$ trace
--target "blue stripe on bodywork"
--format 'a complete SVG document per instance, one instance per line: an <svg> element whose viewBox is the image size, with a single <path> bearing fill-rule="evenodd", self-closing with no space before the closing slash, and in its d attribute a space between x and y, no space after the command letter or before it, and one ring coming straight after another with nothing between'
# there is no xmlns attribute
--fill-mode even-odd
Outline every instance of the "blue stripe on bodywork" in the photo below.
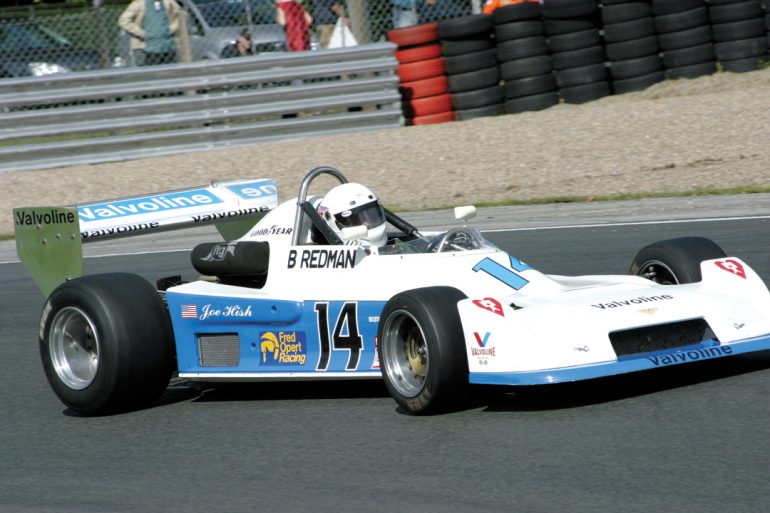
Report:
<svg viewBox="0 0 770 513"><path fill-rule="evenodd" d="M177 293L172 291L167 294L168 309L172 320L176 344L178 369L180 373L193 373L201 377L207 374L223 375L229 373L243 378L248 374L259 380L260 375L268 376L317 373L321 379L324 373L348 373L352 375L378 372L375 341L380 313L385 303L381 301L292 301L255 298L238 298ZM239 337L238 365L229 364L220 366L203 365L199 352L198 336L219 336L224 335ZM360 337L360 349L357 344L354 352L347 348L354 330ZM325 339L319 327L319 311L327 316ZM343 310L356 313L355 321L349 318L351 314L343 315ZM346 304L354 304L355 308L344 309ZM319 304L326 305L321 310L315 307Z"/></svg>
<svg viewBox="0 0 770 513"><path fill-rule="evenodd" d="M615 361L603 362L589 365L530 371L504 372L495 373L471 372L469 376L470 383L496 385L536 385L560 383L592 379L665 367L761 351L770 350L770 334L764 336L741 340L727 344L717 345L712 341L680 348L674 351L664 351L624 357Z"/></svg>

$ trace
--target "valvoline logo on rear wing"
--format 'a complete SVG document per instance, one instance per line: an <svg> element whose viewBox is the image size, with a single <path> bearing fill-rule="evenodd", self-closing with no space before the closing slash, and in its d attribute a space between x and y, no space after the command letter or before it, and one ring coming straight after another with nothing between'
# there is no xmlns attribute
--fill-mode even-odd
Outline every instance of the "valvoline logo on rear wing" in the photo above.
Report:
<svg viewBox="0 0 770 513"><path fill-rule="evenodd" d="M192 227L214 223L226 240L232 240L243 235L266 213L278 204L276 181L272 179L242 180L216 181L206 186L68 207L22 207L13 210L17 251L20 259L46 296L61 282L82 275L82 243Z"/></svg>
<svg viewBox="0 0 770 513"><path fill-rule="evenodd" d="M264 180L233 182L215 182L210 186L82 205L77 207L81 236L84 243L96 239L106 239L128 235L230 221L245 217L259 217L277 205L277 190L275 180Z"/></svg>

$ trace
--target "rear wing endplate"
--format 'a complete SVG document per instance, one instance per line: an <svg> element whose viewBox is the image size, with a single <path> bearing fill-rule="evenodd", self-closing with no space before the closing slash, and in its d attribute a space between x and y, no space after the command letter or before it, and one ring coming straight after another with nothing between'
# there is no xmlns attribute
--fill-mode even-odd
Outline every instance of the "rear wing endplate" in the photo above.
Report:
<svg viewBox="0 0 770 513"><path fill-rule="evenodd" d="M210 185L82 205L61 207L22 207L13 210L17 255L46 297L62 282L82 275L82 244L86 243L214 224L225 240L233 240L241 237L263 216L278 204L276 181L272 179L240 180L213 181Z"/></svg>

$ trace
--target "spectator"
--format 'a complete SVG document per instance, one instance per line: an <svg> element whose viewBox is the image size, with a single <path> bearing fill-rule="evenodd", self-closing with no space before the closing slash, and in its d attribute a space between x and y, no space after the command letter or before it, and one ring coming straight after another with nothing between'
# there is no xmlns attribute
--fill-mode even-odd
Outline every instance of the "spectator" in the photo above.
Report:
<svg viewBox="0 0 770 513"><path fill-rule="evenodd" d="M393 24L394 28L401 28L419 24L418 8L423 2L423 0L392 0L392 4ZM432 6L436 4L437 0L424 0L424 5Z"/></svg>
<svg viewBox="0 0 770 513"><path fill-rule="evenodd" d="M248 28L244 28L239 34L236 41L223 48L221 55L222 58L227 58L245 56L254 54L252 47L251 34Z"/></svg>
<svg viewBox="0 0 770 513"><path fill-rule="evenodd" d="M302 51L310 49L310 27L313 19L307 11L295 0L276 0L277 16L277 23L283 26L286 34L287 51Z"/></svg>
<svg viewBox="0 0 770 513"><path fill-rule="evenodd" d="M183 11L175 0L133 0L121 15L118 22L119 27L129 33L131 37L130 46L136 65L151 65L177 62L177 55L174 36L179 29Z"/></svg>
<svg viewBox="0 0 770 513"><path fill-rule="evenodd" d="M322 48L328 48L332 33L338 18L342 17L343 21L349 25L350 21L348 18L344 17L342 5L336 0L314 0L314 17L318 33L319 43Z"/></svg>

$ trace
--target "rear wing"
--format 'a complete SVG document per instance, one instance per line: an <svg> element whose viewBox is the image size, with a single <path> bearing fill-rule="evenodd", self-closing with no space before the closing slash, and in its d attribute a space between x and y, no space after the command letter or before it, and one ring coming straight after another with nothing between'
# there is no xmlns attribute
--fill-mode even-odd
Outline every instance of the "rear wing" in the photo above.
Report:
<svg viewBox="0 0 770 513"><path fill-rule="evenodd" d="M56 207L22 207L13 210L17 253L20 259L46 297L62 282L82 275L82 244L112 239L214 224L225 240L232 240L243 236L255 223L278 203L276 181L272 179L240 180L213 181L210 185L74 206Z"/></svg>

